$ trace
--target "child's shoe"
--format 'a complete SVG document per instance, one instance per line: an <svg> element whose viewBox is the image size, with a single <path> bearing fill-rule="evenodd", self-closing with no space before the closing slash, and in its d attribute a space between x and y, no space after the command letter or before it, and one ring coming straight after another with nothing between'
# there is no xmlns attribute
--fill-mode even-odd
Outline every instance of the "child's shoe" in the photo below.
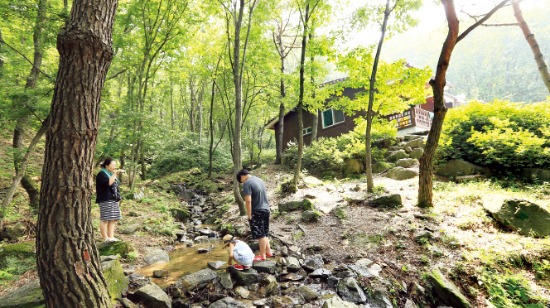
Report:
<svg viewBox="0 0 550 308"><path fill-rule="evenodd" d="M248 270L250 268L249 266L245 266L238 264L234 264L233 266L236 270L240 271L244 270Z"/></svg>
<svg viewBox="0 0 550 308"><path fill-rule="evenodd" d="M262 257L258 255L254 257L253 262L256 262L265 261L265 258L262 258Z"/></svg>

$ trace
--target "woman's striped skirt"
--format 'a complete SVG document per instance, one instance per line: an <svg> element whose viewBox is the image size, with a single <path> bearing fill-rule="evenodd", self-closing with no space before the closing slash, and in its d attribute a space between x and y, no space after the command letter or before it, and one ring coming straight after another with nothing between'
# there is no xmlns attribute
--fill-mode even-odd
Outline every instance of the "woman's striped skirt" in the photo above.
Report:
<svg viewBox="0 0 550 308"><path fill-rule="evenodd" d="M100 220L105 221L120 220L121 218L121 212L119 207L119 203L115 201L105 201L100 203L99 202L100 214Z"/></svg>

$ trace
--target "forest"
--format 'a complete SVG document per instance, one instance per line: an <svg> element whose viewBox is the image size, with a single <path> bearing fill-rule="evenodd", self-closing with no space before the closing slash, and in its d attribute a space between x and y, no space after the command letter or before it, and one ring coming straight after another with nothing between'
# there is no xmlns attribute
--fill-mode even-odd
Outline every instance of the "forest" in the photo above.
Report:
<svg viewBox="0 0 550 308"><path fill-rule="evenodd" d="M292 307L438 307L545 307L550 304L550 217L550 76L547 65L550 51L550 26L546 17L550 2L530 0L469 1L378 0L361 2L345 0L63 0L0 0L0 193L0 307ZM197 251L212 263L227 260L219 238L231 233L253 245L242 184L234 177L243 167L265 182L271 207L271 239L276 258L255 264L247 275L224 266L180 260L175 256ZM116 160L122 198L116 243L100 239L100 209L96 203L96 176L107 157ZM162 266L148 261L155 248L167 257Z"/></svg>

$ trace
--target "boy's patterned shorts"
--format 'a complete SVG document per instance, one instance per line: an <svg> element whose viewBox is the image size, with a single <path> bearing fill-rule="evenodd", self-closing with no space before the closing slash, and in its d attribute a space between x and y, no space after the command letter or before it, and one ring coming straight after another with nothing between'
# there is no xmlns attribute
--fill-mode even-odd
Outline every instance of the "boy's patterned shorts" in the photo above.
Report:
<svg viewBox="0 0 550 308"><path fill-rule="evenodd" d="M268 237L269 231L269 224L270 212L264 211L258 211L252 213L252 219L249 221L251 230L251 235L253 239L259 239L264 237Z"/></svg>

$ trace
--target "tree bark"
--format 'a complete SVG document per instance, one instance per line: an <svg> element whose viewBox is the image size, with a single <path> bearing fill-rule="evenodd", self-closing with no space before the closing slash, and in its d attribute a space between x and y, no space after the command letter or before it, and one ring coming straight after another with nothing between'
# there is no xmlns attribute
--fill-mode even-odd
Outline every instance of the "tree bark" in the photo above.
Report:
<svg viewBox="0 0 550 308"><path fill-rule="evenodd" d="M444 88L446 84L446 73L449 66L452 53L457 43L464 38L474 29L491 17L496 11L504 6L509 0L502 1L483 17L459 35L459 24L453 0L442 0L448 24L448 33L440 54L434 79L429 82L433 89L434 103L434 116L426 144L424 152L420 158L419 175L418 207L433 207L433 160L438 144L444 120L447 110L444 99Z"/></svg>
<svg viewBox="0 0 550 308"><path fill-rule="evenodd" d="M297 186L299 182L301 171L302 166L303 150L304 146L303 141L303 107L305 79L305 63L307 43L308 33L308 24L310 17L309 12L310 6L308 1L305 8L304 16L302 17L303 23L303 28L301 48L300 66L299 89L299 95L297 108L298 114L298 132L297 130L298 138L298 150L293 182L292 181L293 190L297 191Z"/></svg>
<svg viewBox="0 0 550 308"><path fill-rule="evenodd" d="M47 307L111 307L106 282L101 273L99 256L94 242L91 209L91 193L93 189L93 160L99 127L100 94L113 56L112 45L112 32L117 0L74 0L69 20L58 36L57 46L60 56L60 62L52 102L50 124L46 134L45 158L42 173L43 184L41 188L37 238L37 266L45 301Z"/></svg>
<svg viewBox="0 0 550 308"><path fill-rule="evenodd" d="M381 34L374 60L369 85L369 97L367 113L367 124L365 133L366 149L366 164L367 186L367 190L369 193L373 192L374 187L372 169L372 160L371 137L372 123L374 116L373 107L375 96L375 84L378 65L386 31L388 20L392 10L390 8L390 0L387 0L385 9L383 22L381 28Z"/></svg>
<svg viewBox="0 0 550 308"><path fill-rule="evenodd" d="M535 60L537 64L540 75L549 92L550 92L550 74L547 66L545 62L544 63L544 58L537 41L536 42L535 36L530 30L526 22L523 17L521 9L518 0L513 0L512 3L514 14L523 33L534 55Z"/></svg>

